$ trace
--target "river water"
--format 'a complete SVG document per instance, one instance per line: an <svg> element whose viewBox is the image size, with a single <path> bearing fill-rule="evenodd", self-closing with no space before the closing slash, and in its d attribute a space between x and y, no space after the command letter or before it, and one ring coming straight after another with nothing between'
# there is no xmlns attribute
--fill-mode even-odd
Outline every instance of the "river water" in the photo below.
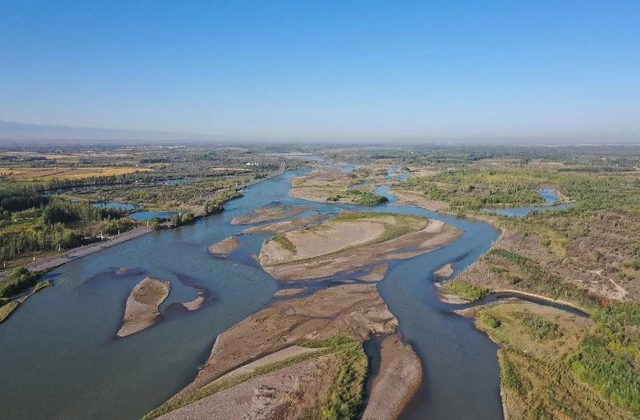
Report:
<svg viewBox="0 0 640 420"><path fill-rule="evenodd" d="M231 219L261 206L276 203L311 205L323 213L356 208L344 205L311 203L288 196L293 171L245 189L245 197L227 203L225 213L203 219L192 225L152 234L67 264L48 274L57 284L33 296L0 326L0 396L0 419L112 419L132 420L140 417L169 398L193 379L200 364L206 360L217 335L267 305L277 288L276 281L259 268L250 256L258 251L265 236L241 236L242 249L230 259L217 259L209 255L206 247L242 230L246 226L230 226ZM398 206L392 196L388 204L371 210L416 214L444 221L465 231L464 237L441 249L409 260L394 262L387 276L379 285L382 296L398 319L403 337L414 346L425 367L425 377L422 387L403 415L402 419L502 419L502 411L499 393L499 370L495 345L483 334L475 330L471 320L452 314L451 306L438 301L432 273L446 263L454 261L458 273L487 252L499 234L490 224L446 216L418 208ZM170 298L161 306L162 317L156 326L124 339L115 339L129 292L145 275L172 281ZM210 290L211 296L202 310L194 312L179 310L177 303L195 299L196 293L189 283ZM122 266L136 268L131 275L119 276L115 272ZM388 195L388 187L381 187L377 192Z"/></svg>

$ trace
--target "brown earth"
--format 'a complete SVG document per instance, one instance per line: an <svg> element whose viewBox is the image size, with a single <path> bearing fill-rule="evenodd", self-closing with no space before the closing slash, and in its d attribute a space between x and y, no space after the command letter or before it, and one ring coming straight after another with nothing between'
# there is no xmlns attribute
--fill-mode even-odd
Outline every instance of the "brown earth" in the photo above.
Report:
<svg viewBox="0 0 640 420"><path fill-rule="evenodd" d="M375 282L380 281L384 279L387 273L389 268L389 264L381 264L383 265L378 265L373 268L366 274L358 277L358 280L369 282Z"/></svg>
<svg viewBox="0 0 640 420"><path fill-rule="evenodd" d="M443 266L436 271L435 270L434 275L440 278L448 278L454 273L453 264L454 263L448 263Z"/></svg>
<svg viewBox="0 0 640 420"><path fill-rule="evenodd" d="M243 230L241 233L246 234L255 234L284 233L295 230L301 227L309 227L320 223L328 219L328 215L315 215L303 217L298 219L276 222L269 224L251 227Z"/></svg>
<svg viewBox="0 0 640 420"><path fill-rule="evenodd" d="M247 214L234 218L231 222L232 225L246 224L250 224L273 220L275 220L294 216L307 211L313 210L313 207L303 206L281 205L277 206L267 206L258 208Z"/></svg>
<svg viewBox="0 0 640 420"><path fill-rule="evenodd" d="M444 201L430 200L423 194L395 188L390 191L397 199L396 205L407 206L417 206L432 211L447 211L450 207L448 203Z"/></svg>
<svg viewBox="0 0 640 420"><path fill-rule="evenodd" d="M298 295L303 293L307 291L309 289L305 287L300 287L302 288L293 288L278 290L274 295L274 297L286 297Z"/></svg>
<svg viewBox="0 0 640 420"><path fill-rule="evenodd" d="M398 334L392 334L383 340L381 348L381 364L380 371L373 384L368 404L364 411L362 420L390 420L395 419L399 416L406 405L417 391L422 381L422 370L421 363L411 346L403 342Z"/></svg>
<svg viewBox="0 0 640 420"><path fill-rule="evenodd" d="M218 336L208 361L203 365L194 381L178 394L180 395L194 391L210 383L225 374L245 364L293 345L313 340L327 339L346 332L364 342L371 334L387 333L394 330L398 324L396 318L391 314L374 285L362 284L349 284L320 290L309 297L277 301L270 306L256 313Z"/></svg>
<svg viewBox="0 0 640 420"><path fill-rule="evenodd" d="M125 337L143 330L152 326L159 315L158 309L161 303L168 297L170 290L170 282L147 277L135 286L127 300L125 312L123 320L123 325L117 333L117 337Z"/></svg>
<svg viewBox="0 0 640 420"><path fill-rule="evenodd" d="M292 183L292 188L289 194L294 197L316 202L321 202L326 203L329 197L335 197L339 195L341 198L336 202L345 204L352 203L354 198L358 198L348 194L349 188L363 181L362 179L352 178L349 173L342 172L338 170L323 169L314 171L307 175L293 178Z"/></svg>
<svg viewBox="0 0 640 420"><path fill-rule="evenodd" d="M213 245L208 248L210 253L216 255L225 256L233 252L238 249L240 245L239 240L235 236L231 236Z"/></svg>
<svg viewBox="0 0 640 420"><path fill-rule="evenodd" d="M406 234L391 240L357 247L348 247L343 243L345 249L336 252L326 249L326 254L300 261L294 261L277 265L265 266L265 261L270 261L269 257L264 259L261 251L260 260L265 270L278 280L302 280L327 277L341 273L353 272L363 268L397 259L408 259L445 246L461 236L461 231L442 222L433 220L424 229ZM309 242L313 240L310 234Z"/></svg>
<svg viewBox="0 0 640 420"><path fill-rule="evenodd" d="M335 370L335 356L324 356L287 367L247 381L194 402L159 417L162 420L196 420L225 419L262 420L283 420L312 418L321 402L321 398L329 387L335 376L330 373Z"/></svg>

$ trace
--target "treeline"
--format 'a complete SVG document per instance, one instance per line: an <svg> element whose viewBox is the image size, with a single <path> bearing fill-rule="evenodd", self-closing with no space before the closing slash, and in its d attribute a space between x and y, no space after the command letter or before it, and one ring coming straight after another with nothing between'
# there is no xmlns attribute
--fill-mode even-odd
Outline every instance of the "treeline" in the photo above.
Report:
<svg viewBox="0 0 640 420"><path fill-rule="evenodd" d="M100 221L106 219L117 219L125 216L126 212L116 209L103 207L99 207L84 203L75 203L60 199L53 199L44 209L42 213L42 220L45 224L68 223L79 221Z"/></svg>
<svg viewBox="0 0 640 420"><path fill-rule="evenodd" d="M224 210L224 204L228 201L242 196L242 194L235 190L227 190L217 194L215 198L209 201L204 204L204 214L209 215L219 213Z"/></svg>
<svg viewBox="0 0 640 420"><path fill-rule="evenodd" d="M49 203L49 197L43 194L43 189L38 186L10 186L0 190L0 211L15 212L26 210L31 208L44 206Z"/></svg>
<svg viewBox="0 0 640 420"><path fill-rule="evenodd" d="M48 190L70 189L72 188L90 186L102 186L128 184L133 183L137 177L136 175L128 174L123 174L121 175L114 175L94 176L83 178L74 179L70 178L54 178L49 181L47 187Z"/></svg>
<svg viewBox="0 0 640 420"><path fill-rule="evenodd" d="M28 253L35 252L61 249L67 249L81 245L82 235L74 230L66 227L61 223L48 225L39 221L21 227L21 229L4 232L0 235L0 258L7 260L15 258Z"/></svg>

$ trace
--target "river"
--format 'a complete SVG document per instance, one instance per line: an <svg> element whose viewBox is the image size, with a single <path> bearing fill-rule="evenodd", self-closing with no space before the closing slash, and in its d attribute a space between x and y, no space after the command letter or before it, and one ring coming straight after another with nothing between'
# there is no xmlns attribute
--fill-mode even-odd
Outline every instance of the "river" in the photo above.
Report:
<svg viewBox="0 0 640 420"><path fill-rule="evenodd" d="M250 255L258 252L264 236L241 236L242 250L229 259L217 259L208 254L207 247L245 228L228 223L235 217L276 201L288 204L313 205L320 212L335 212L341 209L364 209L346 205L311 203L288 196L291 178L300 173L288 172L245 189L245 196L227 203L225 212L200 220L192 225L155 233L67 264L47 275L55 280L55 286L33 296L0 326L0 365L2 369L0 419L111 419L134 420L156 407L191 381L208 356L217 335L268 304L278 286L275 280L259 268ZM413 346L423 362L425 375L422 388L402 415L402 419L464 419L493 420L502 418L496 345L475 329L471 320L452 314L450 305L440 302L433 281L433 272L446 263L454 261L456 273L462 271L490 249L500 232L487 223L448 216L414 207L398 206L385 186L377 190L391 199L388 203L370 210L410 213L444 221L463 229L465 235L448 246L412 259L395 262L379 288L390 309L398 318L402 335ZM171 297L161 306L162 317L156 326L124 339L113 338L120 325L127 296L136 283L147 275L172 281ZM182 283L196 284L209 290L214 296L201 310L190 313L176 309L175 303L194 299L195 291ZM115 271L122 266L140 269L129 276L118 276Z"/></svg>

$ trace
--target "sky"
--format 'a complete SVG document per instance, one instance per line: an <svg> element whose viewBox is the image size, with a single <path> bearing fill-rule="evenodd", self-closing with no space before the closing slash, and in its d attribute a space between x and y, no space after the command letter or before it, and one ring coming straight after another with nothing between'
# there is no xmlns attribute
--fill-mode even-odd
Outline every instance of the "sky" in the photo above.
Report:
<svg viewBox="0 0 640 420"><path fill-rule="evenodd" d="M411 139L415 140L482 139L586 139L640 141L640 1L542 0L454 0L426 1L366 0L146 1L58 0L54 1L2 0L0 4L0 120L29 123L189 133L200 136L264 139Z"/></svg>

